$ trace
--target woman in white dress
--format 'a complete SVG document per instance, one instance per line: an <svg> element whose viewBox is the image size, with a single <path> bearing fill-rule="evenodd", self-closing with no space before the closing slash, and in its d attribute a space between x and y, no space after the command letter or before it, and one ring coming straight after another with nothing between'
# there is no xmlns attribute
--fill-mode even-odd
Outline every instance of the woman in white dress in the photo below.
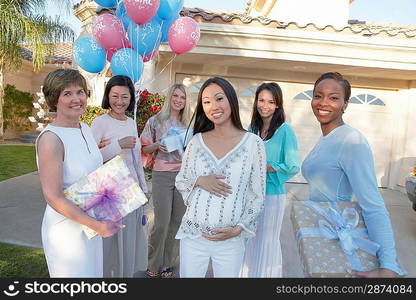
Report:
<svg viewBox="0 0 416 300"><path fill-rule="evenodd" d="M125 111L134 111L135 99L135 92L133 84L130 78L122 75L118 75L111 78L107 84L104 93L102 104L102 108L106 109L110 109L108 113L98 117L93 122L91 128L96 142L101 145L100 149L104 162L108 161L117 155L121 155L129 168L131 174L139 184L143 192L147 193L147 187L140 154L141 146L137 131L137 126L134 120L126 116ZM138 271L146 271L148 262L148 248L147 221L143 205L139 209L135 210L123 218L122 222L126 227L113 236L103 239L104 271L104 277L133 277L134 273Z"/></svg>
<svg viewBox="0 0 416 300"><path fill-rule="evenodd" d="M286 193L284 183L300 171L300 165L298 155L298 149L296 137L290 125L285 122L285 117L282 92L279 85L274 82L260 84L256 91L251 123L249 131L253 132L261 137L265 144L267 161L266 197L263 211L259 217L259 221L255 238L247 240L246 249L241 276L254 278L261 277L265 278L282 277L282 254L280 240L280 235L285 207Z"/></svg>
<svg viewBox="0 0 416 300"><path fill-rule="evenodd" d="M43 92L47 103L51 111L56 111L56 119L42 131L36 142L38 170L43 194L47 204L42 224L42 242L48 266L50 277L103 277L102 237L111 236L123 226L111 221L98 221L84 213L80 208L64 197L63 190L102 165L102 157L92 135L90 128L85 124L79 122L79 117L85 110L88 91L84 77L76 70L70 69L58 69L48 74L43 83ZM87 226L100 234L90 240L86 236L81 225Z"/></svg>
<svg viewBox="0 0 416 300"><path fill-rule="evenodd" d="M257 218L262 209L265 195L266 175L266 156L263 142L260 137L243 129L239 115L238 99L234 89L230 83L224 79L216 77L206 80L199 92L194 129L194 135L186 149L180 171L176 178L176 187L181 193L187 208L176 237L180 242L180 277L205 277L208 265L211 258L214 277L238 277L244 254L244 237L255 237Z"/></svg>

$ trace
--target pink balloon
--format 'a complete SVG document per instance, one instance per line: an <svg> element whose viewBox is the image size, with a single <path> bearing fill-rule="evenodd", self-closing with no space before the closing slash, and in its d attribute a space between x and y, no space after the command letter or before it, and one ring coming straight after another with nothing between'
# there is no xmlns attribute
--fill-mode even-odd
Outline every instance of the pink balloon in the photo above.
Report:
<svg viewBox="0 0 416 300"><path fill-rule="evenodd" d="M97 41L101 45L107 49L112 48L119 49L124 48L127 43L126 34L123 26L121 21L112 14L104 14L97 17L96 18L93 23L93 36Z"/></svg>
<svg viewBox="0 0 416 300"><path fill-rule="evenodd" d="M106 49L106 59L109 63L110 62L112 57L119 49L113 48L108 48L110 49Z"/></svg>
<svg viewBox="0 0 416 300"><path fill-rule="evenodd" d="M151 60L151 58L152 60L154 56L157 55L158 51L158 49L155 49L153 52L144 56L142 56L143 58L143 62L147 62Z"/></svg>
<svg viewBox="0 0 416 300"><path fill-rule="evenodd" d="M128 15L136 24L141 25L148 22L150 20L155 16L160 5L160 0L124 0L124 4L126 11Z"/></svg>
<svg viewBox="0 0 416 300"><path fill-rule="evenodd" d="M193 19L189 17L181 17L174 21L171 25L168 32L168 42L170 47L174 53L179 54L183 54L193 49L197 44L200 38L200 31L199 24Z"/></svg>
<svg viewBox="0 0 416 300"><path fill-rule="evenodd" d="M129 48L133 49L132 45L131 44L127 39L125 43L122 48L107 48L106 51L106 60L110 62L113 55L119 50L125 48Z"/></svg>

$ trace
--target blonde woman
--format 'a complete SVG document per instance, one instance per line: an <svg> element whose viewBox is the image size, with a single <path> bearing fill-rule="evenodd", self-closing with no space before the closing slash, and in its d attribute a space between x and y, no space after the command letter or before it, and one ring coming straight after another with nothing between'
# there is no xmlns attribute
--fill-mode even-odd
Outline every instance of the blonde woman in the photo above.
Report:
<svg viewBox="0 0 416 300"><path fill-rule="evenodd" d="M186 89L183 84L174 84L170 89L167 96L166 101L162 109L159 113L148 120L142 133L140 138L142 147L142 159L144 167L152 167L152 195L154 210L154 225L150 234L149 241L149 258L148 269L146 272L147 276L152 278L159 277L166 278L172 276L172 267L179 252L179 243L175 240L175 236L179 227L183 215L186 209L181 196L175 187L175 179L181 167L183 148L170 152L168 150L162 139L168 130L172 128L185 130L189 123L190 115L190 97L188 97Z"/></svg>

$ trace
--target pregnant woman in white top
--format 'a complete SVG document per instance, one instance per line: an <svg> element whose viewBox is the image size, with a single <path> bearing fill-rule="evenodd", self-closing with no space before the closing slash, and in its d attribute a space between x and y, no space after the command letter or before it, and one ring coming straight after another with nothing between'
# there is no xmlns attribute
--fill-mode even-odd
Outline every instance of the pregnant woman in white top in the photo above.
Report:
<svg viewBox="0 0 416 300"><path fill-rule="evenodd" d="M260 137L244 130L240 122L238 100L234 89L230 83L224 79L216 77L207 80L201 88L198 99L193 137L186 149L180 171L176 178L176 187L181 192L187 209L176 237L180 242L180 277L205 277L209 261L211 258L215 277L238 277L244 254L244 237L255 237L257 218L263 206L265 196L266 174L266 156L263 142Z"/></svg>

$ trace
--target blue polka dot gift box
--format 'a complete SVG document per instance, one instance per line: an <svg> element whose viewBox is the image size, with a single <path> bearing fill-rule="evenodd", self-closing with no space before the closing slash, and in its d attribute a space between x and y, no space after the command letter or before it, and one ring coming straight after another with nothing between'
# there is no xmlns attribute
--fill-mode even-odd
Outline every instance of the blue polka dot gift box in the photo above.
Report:
<svg viewBox="0 0 416 300"><path fill-rule="evenodd" d="M379 245L369 239L365 225L361 213L361 209L357 202L326 202L304 201L294 201L291 213L291 218L296 240L304 271L306 277L352 277L347 271L352 269L366 271L372 270L379 267L379 263L376 255Z"/></svg>

